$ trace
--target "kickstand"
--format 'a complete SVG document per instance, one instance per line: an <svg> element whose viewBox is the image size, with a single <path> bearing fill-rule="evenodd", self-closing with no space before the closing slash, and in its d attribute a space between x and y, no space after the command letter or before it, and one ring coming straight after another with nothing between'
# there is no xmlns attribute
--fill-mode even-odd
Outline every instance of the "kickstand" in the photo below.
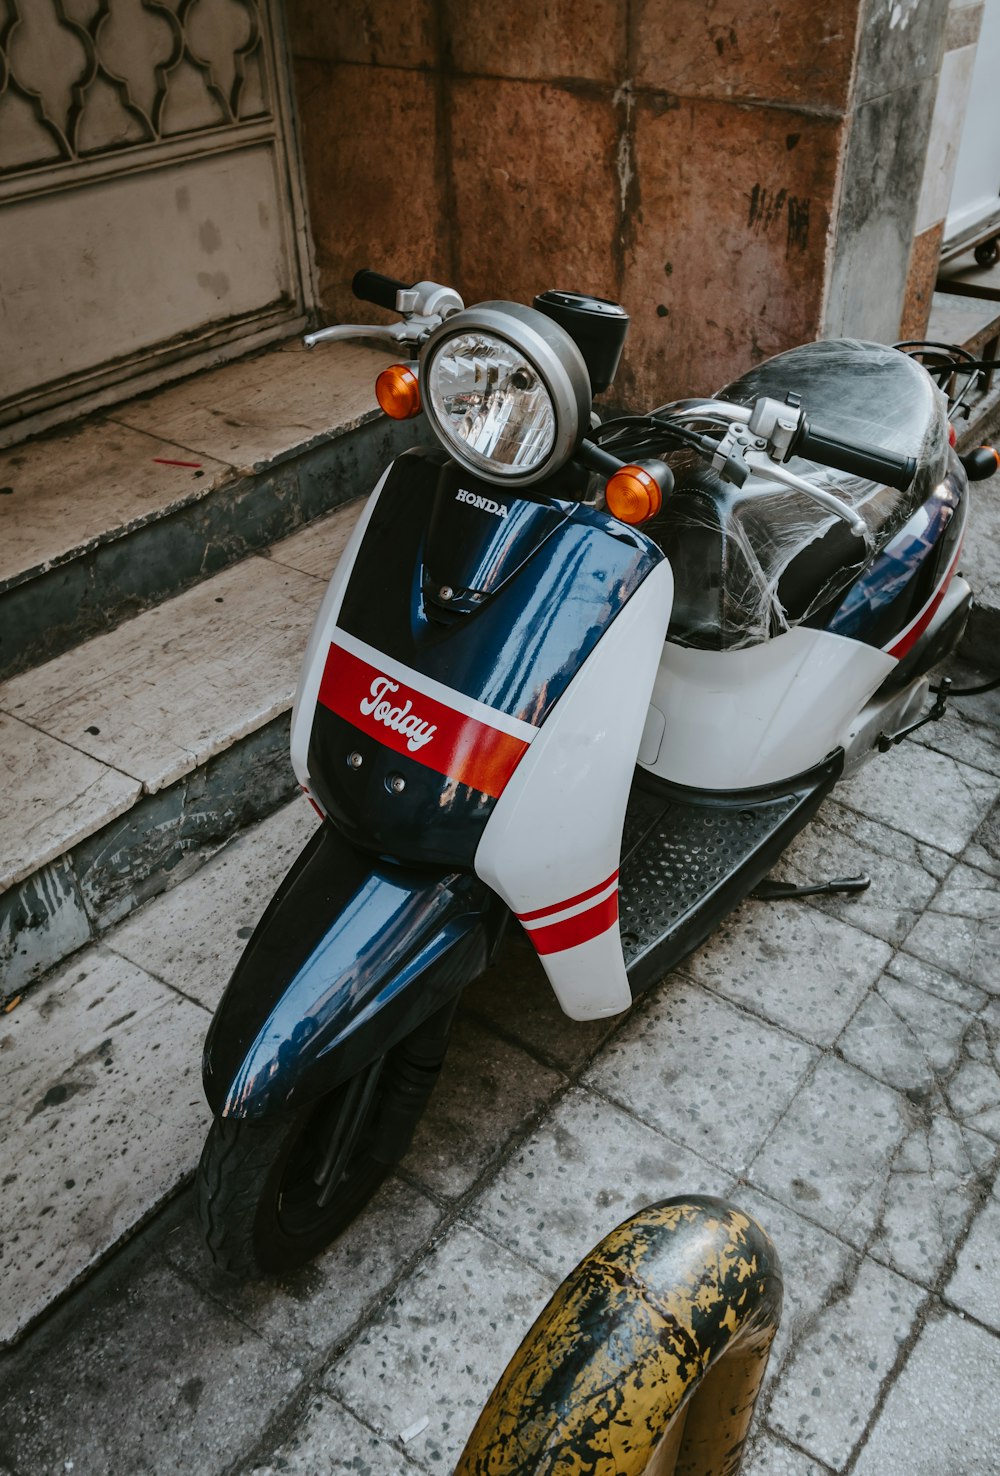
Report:
<svg viewBox="0 0 1000 1476"><path fill-rule="evenodd" d="M834 879L824 883L800 885L765 879L751 892L751 896L758 899L770 901L812 896L844 893L849 894L864 892L871 886L871 879L867 874L855 877Z"/></svg>

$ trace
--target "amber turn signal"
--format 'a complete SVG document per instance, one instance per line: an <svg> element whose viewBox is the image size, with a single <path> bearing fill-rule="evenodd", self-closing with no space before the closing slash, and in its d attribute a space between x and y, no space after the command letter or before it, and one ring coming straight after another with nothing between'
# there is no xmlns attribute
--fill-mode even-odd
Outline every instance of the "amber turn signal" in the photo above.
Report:
<svg viewBox="0 0 1000 1476"><path fill-rule="evenodd" d="M626 465L612 475L605 485L605 497L607 509L619 520L633 525L642 523L660 511L662 504L662 494L658 482L644 469L635 465Z"/></svg>
<svg viewBox="0 0 1000 1476"><path fill-rule="evenodd" d="M413 418L421 409L419 385L416 374L407 365L392 365L380 373L376 381L375 389L376 397L381 408L389 417L398 420Z"/></svg>

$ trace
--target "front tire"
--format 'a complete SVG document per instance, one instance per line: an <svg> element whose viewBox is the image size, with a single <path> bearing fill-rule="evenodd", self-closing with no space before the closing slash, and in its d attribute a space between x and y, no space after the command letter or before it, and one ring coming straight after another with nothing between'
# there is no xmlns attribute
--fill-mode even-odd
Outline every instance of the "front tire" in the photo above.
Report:
<svg viewBox="0 0 1000 1476"><path fill-rule="evenodd" d="M381 1098L382 1057L324 1098L288 1118L256 1120L217 1118L209 1131L197 1173L197 1210L207 1247L217 1267L228 1275L244 1278L289 1271L310 1259L340 1234L367 1203L388 1172L389 1164L372 1156L373 1128Z"/></svg>

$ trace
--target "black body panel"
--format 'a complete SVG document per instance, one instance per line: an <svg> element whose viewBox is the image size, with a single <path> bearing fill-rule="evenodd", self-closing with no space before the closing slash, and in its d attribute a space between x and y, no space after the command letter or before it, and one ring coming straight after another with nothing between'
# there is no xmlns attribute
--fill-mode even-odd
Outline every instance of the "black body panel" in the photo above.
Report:
<svg viewBox="0 0 1000 1476"><path fill-rule="evenodd" d="M700 944L766 874L793 837L806 824L841 774L844 755L839 753L816 768L779 785L730 793L696 791L637 773L630 797L623 840L619 898L619 923L629 982L636 994L658 980Z"/></svg>
<svg viewBox="0 0 1000 1476"><path fill-rule="evenodd" d="M214 1016L205 1045L202 1079L209 1104L216 1114L251 1118L296 1107L320 1096L397 1043L449 1001L484 968L498 940L508 913L487 887L473 876L373 866L326 824L319 829L293 865L254 931Z"/></svg>

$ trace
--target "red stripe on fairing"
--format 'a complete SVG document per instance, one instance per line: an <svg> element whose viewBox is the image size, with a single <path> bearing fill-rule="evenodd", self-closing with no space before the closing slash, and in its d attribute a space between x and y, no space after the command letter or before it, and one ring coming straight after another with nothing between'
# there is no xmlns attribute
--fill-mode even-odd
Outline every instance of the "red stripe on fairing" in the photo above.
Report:
<svg viewBox="0 0 1000 1476"><path fill-rule="evenodd" d="M957 567L961 552L960 546L940 586L925 608L910 627L891 645L884 648L887 654L901 660L908 652L927 628L941 603Z"/></svg>
<svg viewBox="0 0 1000 1476"><path fill-rule="evenodd" d="M420 764L494 798L499 796L528 746L526 742L456 710L398 681L336 644L330 646L317 699L325 707L381 744ZM376 715L381 712L392 721L419 720L426 741L413 748L408 745L413 734L397 732ZM361 704L373 704L373 711L366 713Z"/></svg>
<svg viewBox="0 0 1000 1476"><path fill-rule="evenodd" d="M522 914L517 914L519 922L524 923L560 912L587 900L602 891L618 879L619 873L617 868L610 876L600 883L563 901Z"/></svg>
<svg viewBox="0 0 1000 1476"><path fill-rule="evenodd" d="M617 887L610 895L586 910L571 917L549 925L526 930L528 937L539 955L545 955L576 947L593 939L606 931L618 922L618 892Z"/></svg>

